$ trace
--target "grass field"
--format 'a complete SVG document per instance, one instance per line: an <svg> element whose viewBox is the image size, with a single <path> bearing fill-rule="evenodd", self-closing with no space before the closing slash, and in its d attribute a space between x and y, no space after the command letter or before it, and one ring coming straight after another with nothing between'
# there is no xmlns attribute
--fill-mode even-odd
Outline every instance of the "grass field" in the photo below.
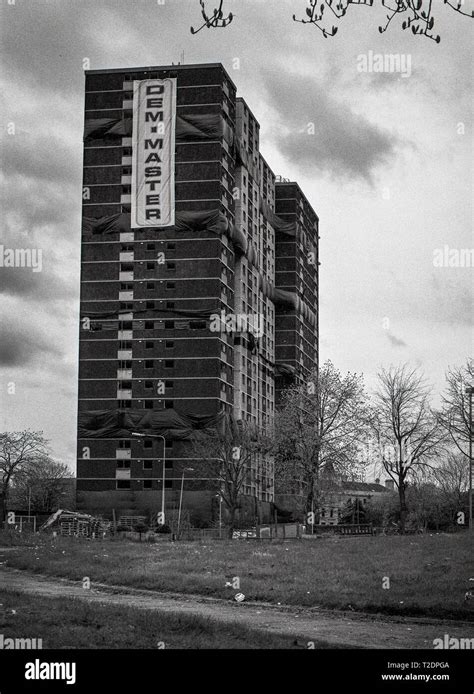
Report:
<svg viewBox="0 0 474 694"><path fill-rule="evenodd" d="M170 613L160 613L118 607L90 605L78 600L63 598L46 598L42 597L40 601L33 596L0 590L0 631L4 638L34 638L43 640L42 648L66 648L181 649L281 649L304 648L303 644L295 645L295 638L256 631L237 624L224 624L211 619ZM324 642L317 642L318 649L328 647Z"/></svg>
<svg viewBox="0 0 474 694"><path fill-rule="evenodd" d="M246 600L332 609L350 609L389 614L464 619L474 619L474 600L464 601L466 590L473 587L474 567L472 542L467 533L449 535L334 538L298 541L226 541L209 544L168 542L149 544L126 541L92 541L37 535L21 539L4 533L0 535L0 546L13 542L27 542L0 557L9 566L79 580L88 577L92 582L231 599L237 591L224 585L237 577Z"/></svg>

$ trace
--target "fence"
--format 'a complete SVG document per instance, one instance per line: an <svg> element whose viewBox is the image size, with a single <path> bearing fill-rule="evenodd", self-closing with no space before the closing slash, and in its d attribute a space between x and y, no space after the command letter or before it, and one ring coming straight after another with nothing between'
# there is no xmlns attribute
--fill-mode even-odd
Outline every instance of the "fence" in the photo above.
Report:
<svg viewBox="0 0 474 694"><path fill-rule="evenodd" d="M325 534L334 535L334 534L347 536L350 535L374 535L374 528L372 524L335 524L333 525L314 525L314 532L308 531L305 533L305 537L317 537Z"/></svg>
<svg viewBox="0 0 474 694"><path fill-rule="evenodd" d="M14 513L4 524L4 529L9 530L15 530L19 532L36 532L36 516L21 516Z"/></svg>

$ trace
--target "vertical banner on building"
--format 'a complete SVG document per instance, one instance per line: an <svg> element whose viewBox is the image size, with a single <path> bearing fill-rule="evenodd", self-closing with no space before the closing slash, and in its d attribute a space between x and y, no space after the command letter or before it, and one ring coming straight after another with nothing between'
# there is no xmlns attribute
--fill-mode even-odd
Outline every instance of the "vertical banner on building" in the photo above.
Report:
<svg viewBox="0 0 474 694"><path fill-rule="evenodd" d="M176 96L177 85L175 77L161 80L157 79L134 81L133 98L132 180L131 193L131 227L167 227L175 224L175 205L174 192Z"/></svg>

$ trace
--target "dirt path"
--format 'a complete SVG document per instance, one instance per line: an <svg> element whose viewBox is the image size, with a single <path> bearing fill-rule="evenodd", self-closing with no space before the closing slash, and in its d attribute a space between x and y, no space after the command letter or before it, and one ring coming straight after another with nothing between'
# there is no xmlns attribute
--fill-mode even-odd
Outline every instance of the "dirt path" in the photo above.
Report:
<svg viewBox="0 0 474 694"><path fill-rule="evenodd" d="M140 609L183 613L243 624L258 630L290 635L303 645L310 641L323 641L335 646L375 648L433 648L433 639L442 637L445 633L458 638L472 638L474 634L473 623L441 620L395 618L357 613L334 612L302 608L279 607L246 602L240 603L199 596L160 593L117 586L112 587L93 583L88 591L83 588L80 582L45 576L0 566L0 585L3 589L28 593L38 596L74 598L105 605L131 607Z"/></svg>

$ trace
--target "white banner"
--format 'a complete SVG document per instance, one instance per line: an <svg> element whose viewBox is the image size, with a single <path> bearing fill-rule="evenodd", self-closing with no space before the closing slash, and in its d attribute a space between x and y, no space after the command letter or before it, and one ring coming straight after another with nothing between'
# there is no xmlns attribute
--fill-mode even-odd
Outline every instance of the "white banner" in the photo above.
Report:
<svg viewBox="0 0 474 694"><path fill-rule="evenodd" d="M163 80L155 79L134 81L133 98L132 180L131 191L131 227L166 227L175 225L175 179L174 175L175 159L176 78L168 78Z"/></svg>

